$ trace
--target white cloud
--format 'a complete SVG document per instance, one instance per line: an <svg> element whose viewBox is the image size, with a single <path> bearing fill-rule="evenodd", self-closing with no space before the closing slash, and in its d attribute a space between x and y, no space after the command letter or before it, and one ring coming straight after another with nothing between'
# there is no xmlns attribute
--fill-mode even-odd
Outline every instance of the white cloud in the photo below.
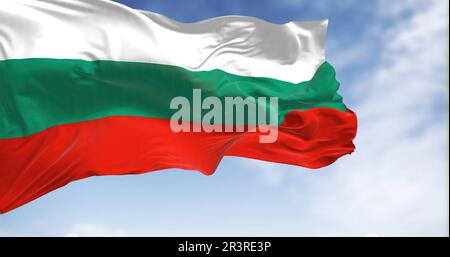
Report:
<svg viewBox="0 0 450 257"><path fill-rule="evenodd" d="M239 159L234 159L242 166L247 170L255 170L257 174L254 175L259 177L260 182L267 186L272 187L276 187L282 185L284 181L285 175L285 171L282 167L281 170L279 164L262 161L250 161L244 158Z"/></svg>
<svg viewBox="0 0 450 257"><path fill-rule="evenodd" d="M392 10L386 11L386 1L379 1L377 19L380 23L374 25L373 29L368 31L358 49L342 49L344 53L354 53L335 56L338 64L352 65L346 58L360 57L365 51L368 58L375 55L379 57L376 67L368 67L353 84L342 85L354 89L352 97L357 100L357 104L350 107L356 111L359 121L358 135L355 141L357 149L353 155L343 158L331 167L317 172L327 172L326 176L315 177L304 184L305 176L293 175L294 168L285 165L285 176L274 180L282 187L287 187L291 193L303 206L307 221L300 233L306 235L342 235L439 236L448 235L448 123L445 116L449 111L436 108L448 108L448 22L448 1L427 1L427 4L408 4L404 1L393 4L389 1ZM366 49L371 49L371 44L376 44L377 52L367 52ZM274 170L274 166L265 166L266 171ZM258 162L248 161L253 165Z"/></svg>
<svg viewBox="0 0 450 257"><path fill-rule="evenodd" d="M66 235L68 237L117 237L128 236L126 235L128 234L121 230L111 229L101 224L89 223L76 223Z"/></svg>

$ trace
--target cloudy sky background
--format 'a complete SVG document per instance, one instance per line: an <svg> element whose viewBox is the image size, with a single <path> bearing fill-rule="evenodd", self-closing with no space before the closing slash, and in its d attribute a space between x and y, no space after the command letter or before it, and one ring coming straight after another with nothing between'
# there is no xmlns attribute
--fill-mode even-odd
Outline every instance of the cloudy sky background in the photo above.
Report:
<svg viewBox="0 0 450 257"><path fill-rule="evenodd" d="M316 170L239 158L225 157L214 175L209 177L193 171L169 170L154 172L143 175L96 177L74 182L11 212L0 216L0 236L88 236L92 235L127 236L317 236L321 235L390 236L448 236L449 215L448 106L448 1L444 0L316 1L295 0L265 1L150 0L146 1L121 1L132 7L157 12L182 22L191 22L222 15L249 15L277 23L308 20L329 19L327 46L327 60L335 66L345 103L358 114L359 124L355 153L340 159L329 167Z"/></svg>

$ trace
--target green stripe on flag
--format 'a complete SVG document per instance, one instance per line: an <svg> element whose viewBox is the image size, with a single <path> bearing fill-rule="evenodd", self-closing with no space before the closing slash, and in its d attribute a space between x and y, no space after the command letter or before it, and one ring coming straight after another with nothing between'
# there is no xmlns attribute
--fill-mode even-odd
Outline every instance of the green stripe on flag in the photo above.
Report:
<svg viewBox="0 0 450 257"><path fill-rule="evenodd" d="M283 121L284 115L293 110L305 110L317 107L327 107L345 111L346 108L337 92L339 85L335 78L334 68L326 62L321 65L311 80L295 84L269 78L238 76L220 70L202 71L191 71L175 66L147 63L108 61L103 60L93 61L66 59L49 59L34 58L30 59L16 59L0 61L0 139L28 136L53 126L96 119L111 116L134 116L169 119L175 111L169 108L170 101L177 96L183 96L192 100L192 89L197 88L202 89L202 97L215 96L222 99L227 96L278 97L279 111L279 124Z"/></svg>

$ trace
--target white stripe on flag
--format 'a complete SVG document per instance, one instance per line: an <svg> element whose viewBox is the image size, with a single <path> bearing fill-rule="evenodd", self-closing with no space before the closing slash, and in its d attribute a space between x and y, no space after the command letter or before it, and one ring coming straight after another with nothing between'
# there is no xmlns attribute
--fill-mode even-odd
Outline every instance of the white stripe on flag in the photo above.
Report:
<svg viewBox="0 0 450 257"><path fill-rule="evenodd" d="M309 22L291 22L281 25L269 23L253 17L233 16L224 16L193 23L180 23L158 14L136 10L112 1L50 0L39 1L31 0L0 0L0 59L46 58L100 60L130 61L173 65L200 71L218 69L237 75L260 77L268 77L295 83L311 79L318 67L323 63L327 21Z"/></svg>

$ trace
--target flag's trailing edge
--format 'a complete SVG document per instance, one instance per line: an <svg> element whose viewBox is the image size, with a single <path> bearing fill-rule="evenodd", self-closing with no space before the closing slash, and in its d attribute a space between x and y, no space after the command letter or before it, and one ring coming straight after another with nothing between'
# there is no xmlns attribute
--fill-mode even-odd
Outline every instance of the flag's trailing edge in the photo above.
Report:
<svg viewBox="0 0 450 257"><path fill-rule="evenodd" d="M333 67L323 59L327 21L311 22L292 22L280 25L249 17L226 16L189 24L179 23L157 14L135 10L111 1L49 0L40 1L8 0L0 2L0 213L9 211L72 181L96 175L135 174L170 168L197 170L212 175L223 156L237 156L297 165L310 168L318 168L331 164L338 158L354 150L353 139L356 133L356 115L346 107L337 92L339 86ZM261 144L258 140L259 132L224 132L174 133L169 125L174 110L169 109L171 99L178 96L192 97L192 89L200 89L207 95L222 99L228 96L253 97L265 96L278 98L278 139L275 143Z"/></svg>

